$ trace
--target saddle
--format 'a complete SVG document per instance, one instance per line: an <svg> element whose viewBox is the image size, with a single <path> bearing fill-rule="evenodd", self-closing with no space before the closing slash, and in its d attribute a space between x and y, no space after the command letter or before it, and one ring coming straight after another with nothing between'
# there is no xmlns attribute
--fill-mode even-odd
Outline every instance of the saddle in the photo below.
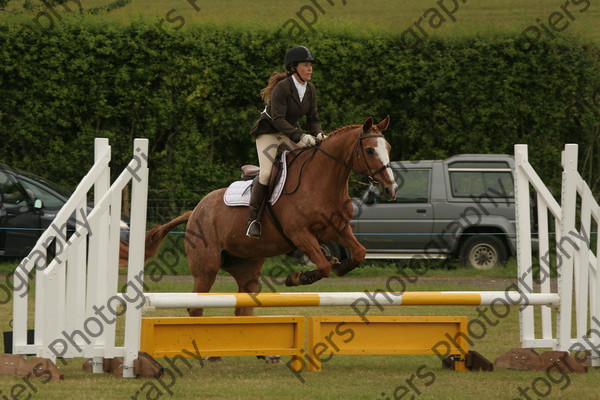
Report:
<svg viewBox="0 0 600 400"><path fill-rule="evenodd" d="M279 180L281 176L283 170L282 161L282 153L277 154L276 158L273 164L269 184L269 190L268 194L270 194ZM241 181L253 180L258 176L261 168L255 165L248 164L241 167L242 174L241 175Z"/></svg>
<svg viewBox="0 0 600 400"><path fill-rule="evenodd" d="M259 167L255 165L247 164L248 165L243 165L241 168L242 172L241 179L243 181L253 180L258 175L260 171Z"/></svg>
<svg viewBox="0 0 600 400"><path fill-rule="evenodd" d="M227 206L247 206L250 198L250 187L254 179L257 179L259 172L259 167L254 165L245 165L241 167L242 173L240 180L232 183L227 189L224 195L224 201ZM268 187L267 199L273 204L276 202L282 193L287 173L287 169L285 164L286 152L278 154L274 162Z"/></svg>

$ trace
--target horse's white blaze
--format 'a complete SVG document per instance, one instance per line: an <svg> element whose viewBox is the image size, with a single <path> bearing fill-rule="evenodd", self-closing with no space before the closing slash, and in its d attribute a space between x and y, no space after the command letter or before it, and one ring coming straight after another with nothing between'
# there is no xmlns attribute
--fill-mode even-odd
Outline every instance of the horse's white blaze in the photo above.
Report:
<svg viewBox="0 0 600 400"><path fill-rule="evenodd" d="M387 165L390 163L389 154L388 154L386 142L384 138L377 138L377 145L374 149L378 157L383 164L383 165ZM380 172L383 174L388 174L388 178L392 183L394 181L394 177L391 168L387 168L383 171Z"/></svg>

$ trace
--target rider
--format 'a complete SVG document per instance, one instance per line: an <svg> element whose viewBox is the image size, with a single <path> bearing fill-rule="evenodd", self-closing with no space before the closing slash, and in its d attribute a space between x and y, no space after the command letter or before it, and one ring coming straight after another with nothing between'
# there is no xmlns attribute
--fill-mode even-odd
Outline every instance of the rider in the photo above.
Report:
<svg viewBox="0 0 600 400"><path fill-rule="evenodd" d="M315 60L309 49L303 46L295 46L288 50L285 56L284 61L286 72L276 72L271 75L267 86L261 90L261 96L267 104L264 110L250 132L256 139L260 171L258 178L254 180L252 187L246 236L257 239L261 237L261 226L260 221L262 206L266 196L272 167L277 151L280 146L292 149L315 145L324 137L317 109L317 95L315 86L310 81L312 73L312 65ZM306 114L309 134L303 133L297 121Z"/></svg>

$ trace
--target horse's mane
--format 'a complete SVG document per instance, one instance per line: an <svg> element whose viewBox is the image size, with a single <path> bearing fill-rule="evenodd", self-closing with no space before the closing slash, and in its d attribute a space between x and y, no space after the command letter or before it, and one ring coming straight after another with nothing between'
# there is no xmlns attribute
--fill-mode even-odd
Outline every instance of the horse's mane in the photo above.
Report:
<svg viewBox="0 0 600 400"><path fill-rule="evenodd" d="M330 132L327 136L327 138L334 137L341 134L346 131L357 128L361 126L360 124L357 124L353 125L348 125L340 127ZM298 154L302 153L307 150L311 148L309 147L303 147L301 148L297 148L293 150L290 152L291 154L295 153Z"/></svg>
<svg viewBox="0 0 600 400"><path fill-rule="evenodd" d="M338 137L336 136L339 135L343 134L343 132L360 127L361 125L357 124L355 125L348 125L340 127L332 131L327 135L326 139L334 137ZM297 148L290 151L290 155L292 154L299 155L312 148L310 147L303 147L301 148Z"/></svg>
<svg viewBox="0 0 600 400"><path fill-rule="evenodd" d="M348 125L338 128L331 132L330 132L328 136L330 136L338 134L339 132L348 130L359 127L360 125L356 124L358 125Z"/></svg>

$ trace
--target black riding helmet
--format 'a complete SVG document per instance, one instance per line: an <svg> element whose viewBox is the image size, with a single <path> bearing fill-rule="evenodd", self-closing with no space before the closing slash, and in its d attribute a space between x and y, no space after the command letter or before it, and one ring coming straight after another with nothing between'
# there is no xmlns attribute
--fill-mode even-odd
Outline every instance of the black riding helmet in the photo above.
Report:
<svg viewBox="0 0 600 400"><path fill-rule="evenodd" d="M284 61L285 66L287 71L290 71L293 75L293 73L297 73L296 67L298 63L303 62L316 62L311 52L307 47L301 46L295 46L288 50L285 56ZM298 77L304 82L304 81L298 73Z"/></svg>

